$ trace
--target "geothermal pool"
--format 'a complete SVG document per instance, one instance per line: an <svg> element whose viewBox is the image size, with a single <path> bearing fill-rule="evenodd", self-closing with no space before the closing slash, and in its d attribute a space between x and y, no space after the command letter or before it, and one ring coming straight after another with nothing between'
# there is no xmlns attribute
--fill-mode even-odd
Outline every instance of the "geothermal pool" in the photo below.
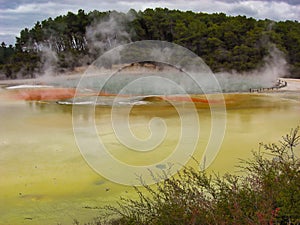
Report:
<svg viewBox="0 0 300 225"><path fill-rule="evenodd" d="M113 204L122 196L129 197L134 195L131 187L114 183L102 177L89 166L80 153L76 144L72 124L72 106L68 104L57 104L56 101L46 100L34 101L10 98L17 91L0 88L0 95L0 194L0 224L71 224L75 218L82 223L90 221L101 212L98 208L106 204ZM251 156L251 151L257 149L261 141L267 143L276 141L290 130L300 124L300 97L298 92L283 92L266 94L234 93L224 95L227 113L227 124L224 139L218 155L207 170L221 173L237 171L236 166L240 158L244 159ZM95 110L95 121L98 132L113 155L129 164L139 165L154 162L159 158L163 158L172 152L172 148L179 136L177 131L180 125L177 112L171 104L155 100L148 104L137 104L133 106L129 118L135 133L142 138L150 134L145 125L154 117L163 118L168 128L165 142L160 146L159 151L144 153L128 153L127 149L118 144L110 124L111 106L107 104L97 106ZM201 127L201 132L193 157L200 161L208 139L211 126L211 116L209 108L205 102L195 104ZM80 117L83 123L92 119L88 108L83 105L80 109ZM190 107L191 102L180 103L180 107ZM196 166L194 160L189 160L188 165ZM119 106L123 109L130 106L126 105Z"/></svg>

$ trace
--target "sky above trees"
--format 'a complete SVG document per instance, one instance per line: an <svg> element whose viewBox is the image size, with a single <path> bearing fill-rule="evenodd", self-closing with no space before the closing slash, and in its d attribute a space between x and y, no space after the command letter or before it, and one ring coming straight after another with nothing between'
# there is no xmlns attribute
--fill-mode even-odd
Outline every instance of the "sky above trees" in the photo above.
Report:
<svg viewBox="0 0 300 225"><path fill-rule="evenodd" d="M147 1L135 0L104 0L106 1L91 0L87 1L83 0L66 0L62 1L54 0L17 0L13 1L9 0L0 0L0 41L9 44L15 44L15 37L19 34L20 30L26 27L31 27L37 22L52 17L65 14L69 11L76 12L80 9L87 11L96 9L100 11L114 10L126 12L131 8L138 10L143 10L147 8L166 7L170 9L191 10L197 12L205 12L210 13L219 12L223 12L229 15L244 15L258 19L263 19L268 18L276 21L283 20L300 20L300 0L225 0L151 0Z"/></svg>

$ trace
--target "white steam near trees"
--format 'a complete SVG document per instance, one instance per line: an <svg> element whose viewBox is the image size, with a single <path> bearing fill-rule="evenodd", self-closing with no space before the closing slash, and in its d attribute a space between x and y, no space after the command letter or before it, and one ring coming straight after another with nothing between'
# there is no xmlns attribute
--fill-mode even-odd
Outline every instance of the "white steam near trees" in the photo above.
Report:
<svg viewBox="0 0 300 225"><path fill-rule="evenodd" d="M87 27L86 34L86 38L89 44L89 49L91 54L100 53L104 53L103 52L118 46L124 44L131 42L131 35L126 28L126 23L134 19L132 15L128 14L126 15L124 14L110 13L109 18L102 21L95 21L91 26Z"/></svg>
<svg viewBox="0 0 300 225"><path fill-rule="evenodd" d="M264 58L264 62L262 67L256 69L256 70L240 73L234 71L230 72L223 72L215 74L223 90L227 92L234 91L247 91L251 88L271 87L274 86L278 78L286 76L288 73L288 64L285 59L284 55L276 46L272 45L269 49L269 55Z"/></svg>
<svg viewBox="0 0 300 225"><path fill-rule="evenodd" d="M251 88L270 87L274 86L278 78L287 75L288 71L288 66L283 53L272 44L268 43L270 47L269 50L269 55L265 57L261 67L255 70L241 73L235 71L229 72L220 72L215 74L216 77L223 91L227 92L242 91L247 91ZM134 32L129 30L126 24L134 19L134 15L130 14L120 14L112 12L110 15L101 21L94 21L91 26L86 28L86 36L85 38L88 44L90 57L86 56L81 59L84 64L92 58L96 58L105 52L118 46L131 42ZM56 52L47 47L42 47L42 54L41 56L43 65L42 68L42 77L49 78L56 73L56 70L58 62L58 57ZM163 57L158 50L157 60ZM172 75L166 76L171 79ZM155 54L155 49L151 52ZM270 41L266 40L264 41L268 42Z"/></svg>

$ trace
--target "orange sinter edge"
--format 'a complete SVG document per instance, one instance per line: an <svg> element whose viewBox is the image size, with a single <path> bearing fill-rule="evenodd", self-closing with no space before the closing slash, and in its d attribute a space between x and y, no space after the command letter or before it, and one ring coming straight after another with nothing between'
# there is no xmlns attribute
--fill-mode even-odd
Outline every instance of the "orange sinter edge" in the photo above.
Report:
<svg viewBox="0 0 300 225"><path fill-rule="evenodd" d="M106 96L115 96L128 97L132 97L132 95L121 95L104 92L85 94L84 93L80 94L76 94L76 89L74 88L43 88L39 89L24 89L15 91L12 95L14 99L31 101L38 100L57 100L68 99L72 98L76 96L87 96L91 95ZM222 101L217 99L215 100L208 100L205 98L186 96L175 96L169 95L167 96L160 96L163 100L170 101L190 102L199 103L207 103L205 104L214 103L219 103Z"/></svg>
<svg viewBox="0 0 300 225"><path fill-rule="evenodd" d="M75 96L76 90L77 89L69 88L48 88L44 89L24 89L15 91L12 95L13 98L21 100L56 100L72 98Z"/></svg>

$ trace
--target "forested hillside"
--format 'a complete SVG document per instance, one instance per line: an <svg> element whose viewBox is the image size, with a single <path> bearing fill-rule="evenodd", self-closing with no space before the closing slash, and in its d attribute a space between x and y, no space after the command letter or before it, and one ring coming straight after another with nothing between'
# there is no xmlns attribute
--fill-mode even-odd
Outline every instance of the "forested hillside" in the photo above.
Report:
<svg viewBox="0 0 300 225"><path fill-rule="evenodd" d="M289 77L300 77L300 24L296 21L277 22L269 20L257 20L243 16L228 16L222 13L215 14L197 13L189 11L184 12L176 10L157 8L138 12L131 10L127 13L112 11L104 12L94 11L87 13L80 9L77 14L70 12L66 15L50 18L37 23L30 29L26 28L22 30L16 40L15 46L7 46L3 42L0 47L0 70L2 74L2 78L11 79L25 77L33 77L45 70L45 65L51 64L54 68L53 72L61 72L71 70L75 67L89 64L105 51L119 44L142 40L162 40L176 43L191 50L201 57L211 68L214 72L221 71L248 71L263 66L264 59L270 52L271 47L276 46L283 54L290 66Z"/></svg>

